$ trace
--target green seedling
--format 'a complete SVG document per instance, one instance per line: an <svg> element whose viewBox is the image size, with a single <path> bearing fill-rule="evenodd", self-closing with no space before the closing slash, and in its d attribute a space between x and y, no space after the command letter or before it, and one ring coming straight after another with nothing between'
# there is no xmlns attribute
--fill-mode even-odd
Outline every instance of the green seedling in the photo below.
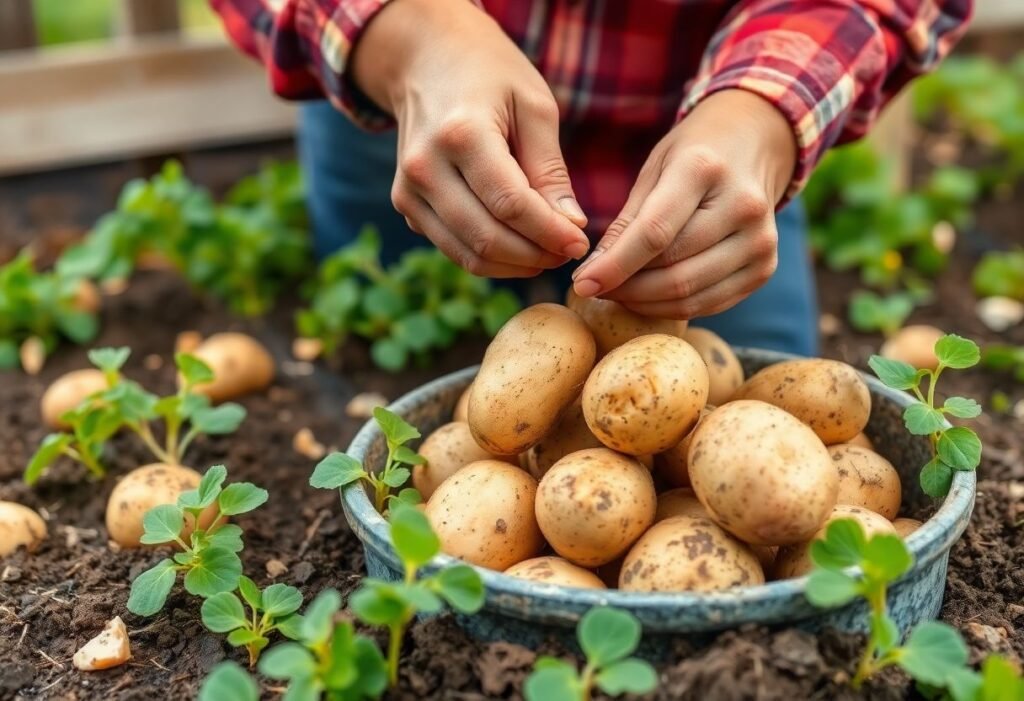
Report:
<svg viewBox="0 0 1024 701"><path fill-rule="evenodd" d="M225 661L216 665L203 683L198 694L197 701L258 701L260 695L258 686L254 679L240 666L232 661Z"/></svg>
<svg viewBox="0 0 1024 701"><path fill-rule="evenodd" d="M144 533L139 542L146 545L175 544L182 550L171 558L165 558L152 568L139 575L132 583L127 606L131 612L141 616L150 616L161 610L179 574L183 573L184 588L188 593L205 598L238 589L243 566L238 554L243 548L241 527L226 522L227 518L252 511L267 501L268 492L250 483L233 483L223 487L227 472L224 466L218 465L210 468L202 478L197 488L180 494L176 504L158 505L147 512L143 518ZM186 522L198 524L200 515L215 504L215 516L208 527L194 529L187 544L180 535Z"/></svg>
<svg viewBox="0 0 1024 701"><path fill-rule="evenodd" d="M366 471L358 461L344 453L336 452L325 457L316 467L310 479L311 487L326 489L337 489L361 480L373 489L375 508L383 514L387 508L389 500L395 499L412 504L420 502L420 495L412 488L405 489L393 496L390 490L402 487L411 476L410 466L424 463L425 459L404 444L422 437L420 432L397 415L379 406L373 410L374 418L384 435L387 443L388 451L383 469L377 473Z"/></svg>
<svg viewBox="0 0 1024 701"><path fill-rule="evenodd" d="M577 628L577 639L586 657L586 663L581 674L574 665L560 659L549 657L540 657L525 684L524 694L527 701L546 701L550 699L563 699L567 701L589 701L595 687L611 697L625 693L642 694L652 691L657 683L657 673L647 662L630 656L636 649L640 641L641 625L630 613L606 607L598 607L590 610L582 617Z"/></svg>
<svg viewBox="0 0 1024 701"><path fill-rule="evenodd" d="M1005 344L991 344L984 347L981 353L981 363L984 367L1001 372L1010 372L1018 382L1024 382L1024 347Z"/></svg>
<svg viewBox="0 0 1024 701"><path fill-rule="evenodd" d="M948 427L946 415L967 420L981 415L982 408L974 399L952 396L939 406L936 402L936 385L941 374L947 369L965 369L975 366L980 360L980 351L975 342L949 333L936 342L934 350L939 363L935 370L919 370L904 362L873 356L869 360L870 367L884 384L893 389L910 391L918 400L906 408L903 415L905 426L912 435L929 436L934 457L921 469L920 483L926 494L937 498L948 494L955 471L974 471L980 463L982 447L979 437L972 429L964 427Z"/></svg>
<svg viewBox="0 0 1024 701"><path fill-rule="evenodd" d="M974 270L972 276L972 282L976 294L980 297L1002 296L1024 301L1024 250L993 252L985 254Z"/></svg>
<svg viewBox="0 0 1024 701"><path fill-rule="evenodd" d="M372 626L386 627L389 633L387 660L388 680L393 687L397 682L399 657L406 628L416 615L438 613L446 604L458 612L471 614L483 607L484 589L481 578L473 568L463 564L447 567L427 576L418 578L419 570L440 553L440 541L424 514L413 506L398 501L391 509L390 530L392 545L403 566L404 575L401 582L391 582L367 577L348 602L352 610L361 621Z"/></svg>
<svg viewBox="0 0 1024 701"><path fill-rule="evenodd" d="M205 599L201 608L201 615L204 625L213 632L228 633L228 643L235 647L244 646L248 651L250 668L255 666L261 652L269 643L268 635L275 631L292 640L298 639L302 616L296 613L301 606L303 597L300 591L294 587L279 583L273 584L261 591L252 580L243 575L238 578L238 589L241 599L234 592L222 592ZM249 606L250 614L245 613L245 605Z"/></svg>
<svg viewBox="0 0 1024 701"><path fill-rule="evenodd" d="M107 388L88 397L60 418L71 427L68 431L48 434L26 468L23 479L33 485L48 467L63 455L81 463L96 477L102 477L106 471L102 463L104 446L111 437L123 429L135 433L160 463L181 465L187 450L197 436L233 433L245 418L245 409L236 403L225 403L213 408L207 398L192 391L195 386L213 380L213 371L193 355L177 354L175 361L182 380L179 391L172 396L158 397L122 375L120 370L130 355L130 348L97 348L89 352L89 360L105 374ZM162 446L157 439L151 423L158 420L164 423L165 437Z"/></svg>
<svg viewBox="0 0 1024 701"><path fill-rule="evenodd" d="M915 307L915 299L913 295L904 292L881 296L869 291L859 290L851 296L848 313L851 325L857 330L865 333L880 332L887 337L897 332L903 325Z"/></svg>

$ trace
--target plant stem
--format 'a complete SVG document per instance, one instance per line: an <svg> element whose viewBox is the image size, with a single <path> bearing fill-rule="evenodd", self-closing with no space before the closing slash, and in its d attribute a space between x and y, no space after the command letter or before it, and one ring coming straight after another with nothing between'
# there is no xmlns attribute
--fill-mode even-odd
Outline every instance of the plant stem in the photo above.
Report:
<svg viewBox="0 0 1024 701"><path fill-rule="evenodd" d="M88 450L79 451L67 447L64 451L65 454L81 463L96 477L102 478L106 472L102 465L99 464Z"/></svg>
<svg viewBox="0 0 1024 701"><path fill-rule="evenodd" d="M177 455L179 459L183 458L187 450L191 443L200 432L192 426L181 441L177 448Z"/></svg>
<svg viewBox="0 0 1024 701"><path fill-rule="evenodd" d="M388 667L389 685L394 688L398 682L398 667L405 623L403 622L389 624L388 659Z"/></svg>
<svg viewBox="0 0 1024 701"><path fill-rule="evenodd" d="M137 434L158 460L166 464L177 464L176 460L158 445L147 422L143 421L136 424L128 424Z"/></svg>
<svg viewBox="0 0 1024 701"><path fill-rule="evenodd" d="M584 669L580 680L581 684L581 701L590 701L591 697L595 670L589 662Z"/></svg>

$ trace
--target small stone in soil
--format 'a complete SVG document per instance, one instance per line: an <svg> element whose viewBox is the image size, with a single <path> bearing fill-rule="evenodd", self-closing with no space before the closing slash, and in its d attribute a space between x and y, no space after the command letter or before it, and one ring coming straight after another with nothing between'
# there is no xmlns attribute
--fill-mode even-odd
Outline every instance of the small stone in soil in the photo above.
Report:
<svg viewBox="0 0 1024 701"><path fill-rule="evenodd" d="M293 581L298 584L303 584L314 574L315 570L314 566L309 562L305 561L301 561L293 568L292 573Z"/></svg>
<svg viewBox="0 0 1024 701"><path fill-rule="evenodd" d="M13 566L5 566L0 577L0 581L9 582L14 582L19 580L22 574L22 570L20 568Z"/></svg>
<svg viewBox="0 0 1024 701"><path fill-rule="evenodd" d="M288 572L288 567L281 561L277 559L271 559L266 562L265 567L267 573L269 577L274 578L280 577Z"/></svg>

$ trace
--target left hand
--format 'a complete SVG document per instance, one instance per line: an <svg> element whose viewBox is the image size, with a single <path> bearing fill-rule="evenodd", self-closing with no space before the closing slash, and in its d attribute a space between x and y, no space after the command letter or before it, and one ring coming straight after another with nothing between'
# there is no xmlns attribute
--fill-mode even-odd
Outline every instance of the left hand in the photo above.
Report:
<svg viewBox="0 0 1024 701"><path fill-rule="evenodd" d="M586 262L574 274L574 290L581 296L614 299L637 313L653 317L685 319L717 313L735 305L768 280L777 266L777 237L774 208L784 194L792 176L797 153L796 141L788 121L773 105L754 93L734 88L709 95L657 144L643 167L625 205Z"/></svg>

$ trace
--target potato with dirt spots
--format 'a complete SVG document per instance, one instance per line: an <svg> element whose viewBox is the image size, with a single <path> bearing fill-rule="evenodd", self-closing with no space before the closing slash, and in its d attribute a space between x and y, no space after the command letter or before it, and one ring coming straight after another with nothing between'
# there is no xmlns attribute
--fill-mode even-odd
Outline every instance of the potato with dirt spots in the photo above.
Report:
<svg viewBox="0 0 1024 701"><path fill-rule="evenodd" d="M468 424L461 422L454 422L441 426L425 439L417 452L426 459L427 463L414 466L412 470L412 484L420 493L424 500L428 500L441 483L461 468L476 461L492 459L518 464L516 457L496 456L478 445L473 437Z"/></svg>
<svg viewBox="0 0 1024 701"><path fill-rule="evenodd" d="M782 408L810 426L826 446L851 440L866 427L871 411L871 397L866 383L853 367L838 361L822 359L800 359L770 365L756 373L739 388L733 398L763 401Z"/></svg>
<svg viewBox="0 0 1024 701"><path fill-rule="evenodd" d="M495 460L482 460L467 465L440 484L427 503L424 512L441 541L442 551L472 564L501 571L538 554L545 544L537 524L534 508L537 486L536 481L524 471L506 462Z"/></svg>
<svg viewBox="0 0 1024 701"><path fill-rule="evenodd" d="M195 489L202 478L196 471L184 466L156 463L140 467L129 473L116 484L108 500L106 510L106 526L111 539L123 548L139 547L143 531L143 518L146 512L158 505L175 503L181 493ZM207 529L217 514L217 505L212 505L200 514L200 526ZM184 526L180 537L187 542L194 528L194 518L186 513Z"/></svg>
<svg viewBox="0 0 1024 701"><path fill-rule="evenodd" d="M873 442L867 437L865 433L861 432L846 442L845 443L849 445L854 445L874 451L875 449Z"/></svg>
<svg viewBox="0 0 1024 701"><path fill-rule="evenodd" d="M559 460L569 454L580 450L603 447L586 422L582 407L582 397L580 396L567 408L561 418L548 435L525 453L523 467L538 480Z"/></svg>
<svg viewBox="0 0 1024 701"><path fill-rule="evenodd" d="M672 487L690 487L690 482L688 464L688 455L691 439L701 421L715 408L708 404L701 412L696 425L679 443L654 457L654 465L657 475Z"/></svg>
<svg viewBox="0 0 1024 701"><path fill-rule="evenodd" d="M232 332L216 333L207 338L192 353L209 366L214 374L214 381L197 385L192 389L195 393L207 396L215 404L268 388L275 376L275 364L272 356L260 342L245 334Z"/></svg>
<svg viewBox="0 0 1024 701"><path fill-rule="evenodd" d="M803 542L811 538L828 516L836 502L839 481L837 471L825 446L808 426L776 406L755 400L738 400L717 408L701 422L692 439L688 459L692 488L715 522L745 542L758 545L783 545Z"/></svg>
<svg viewBox="0 0 1024 701"><path fill-rule="evenodd" d="M523 561L507 569L503 574L543 584L551 584L570 587L593 589L606 589L605 584L597 575L588 570L573 564L562 558L551 556L544 556Z"/></svg>
<svg viewBox="0 0 1024 701"><path fill-rule="evenodd" d="M708 402L715 406L726 403L735 393L744 381L744 372L739 360L729 345L719 336L710 330L690 326L683 335L683 339L690 343L702 358L707 366L709 375L709 391Z"/></svg>
<svg viewBox="0 0 1024 701"><path fill-rule="evenodd" d="M707 402L709 383L707 368L698 353L685 340L664 334L653 334L636 338L615 349L597 363L584 386L582 402L585 419L594 435L608 448L634 456L660 453L676 445L692 430Z"/></svg>
<svg viewBox="0 0 1024 701"><path fill-rule="evenodd" d="M66 412L76 407L90 395L106 390L108 385L104 373L97 368L86 368L69 372L56 379L43 394L40 405L43 422L50 428L61 429L70 428L60 417Z"/></svg>
<svg viewBox="0 0 1024 701"><path fill-rule="evenodd" d="M639 336L651 334L664 334L681 337L687 329L687 321L654 318L636 314L617 302L598 298L581 298L570 288L567 297L566 306L578 314L592 331L597 347L597 357L601 358L614 349Z"/></svg>
<svg viewBox="0 0 1024 701"><path fill-rule="evenodd" d="M619 588L624 591L655 592L675 592L684 591L709 592L737 587L763 584L765 580L762 568L757 558L748 546L735 538L706 517L675 516L655 524L632 548L624 560L619 580Z"/></svg>
<svg viewBox="0 0 1024 701"><path fill-rule="evenodd" d="M487 348L478 374L473 382L468 405L468 422L478 443L494 454L503 455L519 454L536 444L547 435L576 396L593 367L596 352L593 335L577 314L560 305L544 303L532 306L517 314L504 325Z"/></svg>
<svg viewBox="0 0 1024 701"><path fill-rule="evenodd" d="M708 512L690 488L676 488L660 493L657 497L657 505L655 517L656 523L671 517L682 515L696 517L709 517Z"/></svg>
<svg viewBox="0 0 1024 701"><path fill-rule="evenodd" d="M810 554L811 545L814 541L825 537L828 524L841 519L851 519L859 523L868 539L877 534L896 534L896 530L890 521L876 513L858 506L836 505L819 531L806 542L780 548L776 558L774 569L774 579L784 579L802 576L810 573L814 567Z"/></svg>
<svg viewBox="0 0 1024 701"><path fill-rule="evenodd" d="M561 459L544 475L538 488L536 503L536 517L542 533L556 553L575 564L589 568L610 562L625 552L654 521L657 497L650 471L636 459L604 448L577 451Z"/></svg>
<svg viewBox="0 0 1024 701"><path fill-rule="evenodd" d="M904 517L893 519L892 525L901 538L905 539L923 526L922 522L916 519Z"/></svg>
<svg viewBox="0 0 1024 701"><path fill-rule="evenodd" d="M45 523L36 511L18 503L6 501L0 501L0 557L4 557L13 553L20 547L25 547L28 552L33 552L47 536L47 528Z"/></svg>
<svg viewBox="0 0 1024 701"><path fill-rule="evenodd" d="M900 507L902 494L899 474L890 462L875 452L852 444L839 444L827 448L837 468L839 479L838 503L864 507L890 520L896 517Z"/></svg>

